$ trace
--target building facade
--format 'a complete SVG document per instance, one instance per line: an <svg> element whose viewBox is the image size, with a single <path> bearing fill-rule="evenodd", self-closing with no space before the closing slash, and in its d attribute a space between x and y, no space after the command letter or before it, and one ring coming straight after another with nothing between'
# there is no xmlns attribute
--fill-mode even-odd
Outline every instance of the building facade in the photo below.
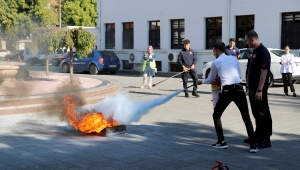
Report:
<svg viewBox="0 0 300 170"><path fill-rule="evenodd" d="M245 48L244 37L246 32L253 29L258 33L260 40L266 47L273 48L284 48L285 45L289 45L296 53L300 51L300 0L229 0L211 0L207 1L201 0L154 0L150 1L144 0L98 0L97 6L98 14L98 23L97 28L99 32L99 36L97 39L97 45L99 49L113 50L120 58L123 70L141 70L141 58L148 45L152 45L157 56L157 70L163 72L178 72L181 68L177 63L177 57L178 53L183 47L183 39L190 39L191 43L191 48L195 51L197 59L196 68L198 74L202 74L202 70L203 64L214 59L212 52L212 46L217 42L221 41L228 45L229 38L234 38L238 41L236 44L238 48Z"/></svg>

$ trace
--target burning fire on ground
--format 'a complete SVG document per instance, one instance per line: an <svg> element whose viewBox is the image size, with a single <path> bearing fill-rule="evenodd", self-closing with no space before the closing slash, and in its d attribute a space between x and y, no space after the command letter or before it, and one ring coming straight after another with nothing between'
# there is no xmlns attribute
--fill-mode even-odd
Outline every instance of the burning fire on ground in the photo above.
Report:
<svg viewBox="0 0 300 170"><path fill-rule="evenodd" d="M104 119L102 113L97 113L99 112L85 114L81 115L76 113L75 109L76 105L75 106L76 100L74 97L70 96L66 96L63 100L64 108L63 106L63 111L70 124L74 127L82 132L87 133L99 133L104 129L108 127L118 126L121 125L116 122L116 121L112 119L108 120Z"/></svg>

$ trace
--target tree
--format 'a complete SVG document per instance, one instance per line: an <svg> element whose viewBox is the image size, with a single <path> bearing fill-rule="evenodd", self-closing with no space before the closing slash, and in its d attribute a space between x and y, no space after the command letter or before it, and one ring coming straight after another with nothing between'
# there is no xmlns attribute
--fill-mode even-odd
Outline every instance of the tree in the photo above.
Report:
<svg viewBox="0 0 300 170"><path fill-rule="evenodd" d="M96 8L97 0L63 0L62 5L62 25L69 26L89 26L93 27L97 25L97 10Z"/></svg>
<svg viewBox="0 0 300 170"><path fill-rule="evenodd" d="M70 53L70 83L73 84L73 48L75 48L77 53L78 58L87 57L94 47L94 46L96 39L94 35L88 31L84 30L81 26L80 28L70 29L47 28L39 28L34 34L34 41L38 46L39 48L44 50L46 56L47 56L51 53L54 53L55 50L59 48L68 48ZM46 70L47 68L48 64L46 63ZM46 74L48 75L47 69Z"/></svg>

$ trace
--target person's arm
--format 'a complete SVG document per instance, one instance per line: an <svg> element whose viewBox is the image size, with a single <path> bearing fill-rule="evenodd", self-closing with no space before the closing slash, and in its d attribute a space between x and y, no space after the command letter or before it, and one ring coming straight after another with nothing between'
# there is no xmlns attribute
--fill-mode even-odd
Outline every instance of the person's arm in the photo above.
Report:
<svg viewBox="0 0 300 170"><path fill-rule="evenodd" d="M238 61L236 66L238 70L238 73L241 80L242 78L242 74L239 64L239 63ZM248 68L248 63L247 66Z"/></svg>
<svg viewBox="0 0 300 170"><path fill-rule="evenodd" d="M194 70L195 68L195 63L196 59L195 56L195 52L193 50L193 62L191 68L191 70Z"/></svg>
<svg viewBox="0 0 300 170"><path fill-rule="evenodd" d="M240 51L237 47L237 58L240 59Z"/></svg>
<svg viewBox="0 0 300 170"><path fill-rule="evenodd" d="M213 62L211 66L211 69L209 77L201 82L201 84L211 84L213 81L214 83L214 81L216 77L218 72L217 73L217 68L215 62Z"/></svg>

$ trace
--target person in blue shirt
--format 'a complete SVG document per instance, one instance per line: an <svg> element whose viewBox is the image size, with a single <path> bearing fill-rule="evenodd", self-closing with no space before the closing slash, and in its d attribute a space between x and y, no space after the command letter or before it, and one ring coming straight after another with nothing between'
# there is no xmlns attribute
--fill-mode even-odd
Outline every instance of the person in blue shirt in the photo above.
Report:
<svg viewBox="0 0 300 170"><path fill-rule="evenodd" d="M230 38L229 43L228 47L227 45L226 48L225 53L226 55L235 56L238 58L236 59L240 59L240 51L235 45L236 42L234 38Z"/></svg>

